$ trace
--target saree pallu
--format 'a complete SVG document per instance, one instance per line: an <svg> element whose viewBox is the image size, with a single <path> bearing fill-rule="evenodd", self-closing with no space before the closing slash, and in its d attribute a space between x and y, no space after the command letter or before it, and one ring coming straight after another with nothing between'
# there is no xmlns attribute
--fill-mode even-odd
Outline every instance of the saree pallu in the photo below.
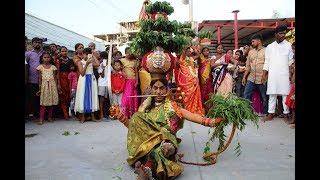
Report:
<svg viewBox="0 0 320 180"><path fill-rule="evenodd" d="M204 115L204 110L202 105L201 94L198 76L197 73L197 69L195 68L193 63L194 63L192 58L191 57L189 62L193 64L187 64L189 63L185 61L188 57L183 58L183 56L181 56L180 61L180 66L177 73L177 83L178 85L185 94L184 101L185 109L193 113Z"/></svg>
<svg viewBox="0 0 320 180"><path fill-rule="evenodd" d="M295 109L295 84L291 84L291 88L288 96L287 96L285 104L290 108L293 109Z"/></svg>
<svg viewBox="0 0 320 180"><path fill-rule="evenodd" d="M138 95L136 87L135 88L136 80L134 79L126 79L125 86L122 97L121 101L122 111L126 117L130 118L135 112L137 112L139 104L138 102L138 98L136 97L127 97L130 96L136 96Z"/></svg>
<svg viewBox="0 0 320 180"><path fill-rule="evenodd" d="M222 65L222 67L216 67L213 71L213 92L216 94L220 94L225 97L232 93L233 85L233 79L227 69L227 65ZM219 60L215 61L218 63L219 62L226 62L224 56L222 56Z"/></svg>
<svg viewBox="0 0 320 180"><path fill-rule="evenodd" d="M201 91L202 103L205 103L209 98L209 94L213 92L212 80L211 69L210 61L207 59L202 59L200 56L201 60L199 70L200 89Z"/></svg>
<svg viewBox="0 0 320 180"><path fill-rule="evenodd" d="M257 89L255 89L252 94L252 106L255 112L258 113L263 113L263 103L261 98L260 91Z"/></svg>

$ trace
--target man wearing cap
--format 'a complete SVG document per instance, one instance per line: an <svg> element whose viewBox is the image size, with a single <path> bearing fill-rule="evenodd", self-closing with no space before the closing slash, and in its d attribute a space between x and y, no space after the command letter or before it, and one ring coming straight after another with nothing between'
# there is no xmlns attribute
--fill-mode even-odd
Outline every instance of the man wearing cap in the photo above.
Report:
<svg viewBox="0 0 320 180"><path fill-rule="evenodd" d="M262 44L262 37L260 34L256 34L251 37L251 42L252 48L249 52L247 57L246 66L246 70L242 80L242 83L245 87L244 93L244 97L250 101L251 101L253 92L256 88L258 89L261 95L263 103L263 114L260 115L263 116L265 115L267 111L267 102L266 89L266 85L264 81L263 80L263 68L265 60L265 49Z"/></svg>
<svg viewBox="0 0 320 180"><path fill-rule="evenodd" d="M287 25L280 25L275 30L275 39L277 40L267 46L265 56L265 63L263 69L264 70L263 77L263 81L267 81L267 93L269 96L269 100L268 115L264 120L272 120L274 116L276 106L277 96L282 96L283 106L283 111L286 121L288 118L289 110L285 102L287 96L289 92L290 85L289 78L289 67L293 61L293 53L291 45L288 41L285 40L285 36L287 29Z"/></svg>
<svg viewBox="0 0 320 180"><path fill-rule="evenodd" d="M38 83L39 77L38 72L36 68L39 66L40 62L40 57L44 51L43 52L42 45L43 41L41 38L35 37L32 40L32 42L33 50L25 52L25 57L28 64L28 91L28 95L29 111L29 115L34 116L32 115L37 116L38 114L40 102L39 103L40 100L38 96L36 96L36 92L38 92L39 88L39 81Z"/></svg>

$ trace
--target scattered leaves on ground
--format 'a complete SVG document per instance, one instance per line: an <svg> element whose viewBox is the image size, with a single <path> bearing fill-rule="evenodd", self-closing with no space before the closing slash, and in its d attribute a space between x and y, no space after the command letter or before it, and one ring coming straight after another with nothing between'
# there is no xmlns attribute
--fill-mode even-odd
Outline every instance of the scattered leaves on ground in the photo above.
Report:
<svg viewBox="0 0 320 180"><path fill-rule="evenodd" d="M70 132L68 131L63 131L65 132L61 135L68 136L70 135Z"/></svg>
<svg viewBox="0 0 320 180"><path fill-rule="evenodd" d="M115 171L118 172L122 172L123 171L123 167L121 166L116 167L118 168L111 168Z"/></svg>
<svg viewBox="0 0 320 180"><path fill-rule="evenodd" d="M113 176L112 179L122 180L120 179L123 179L119 176Z"/></svg>
<svg viewBox="0 0 320 180"><path fill-rule="evenodd" d="M39 134L37 133L32 133L30 134L25 134L25 138L30 138L35 136Z"/></svg>

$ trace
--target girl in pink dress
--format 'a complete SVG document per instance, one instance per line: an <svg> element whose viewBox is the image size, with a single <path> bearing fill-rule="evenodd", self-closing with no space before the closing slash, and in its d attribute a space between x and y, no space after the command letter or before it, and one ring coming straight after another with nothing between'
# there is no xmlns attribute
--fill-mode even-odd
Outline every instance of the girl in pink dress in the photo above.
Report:
<svg viewBox="0 0 320 180"><path fill-rule="evenodd" d="M139 107L138 98L136 97L127 97L130 96L136 96L138 95L137 90L138 80L138 76L137 71L138 63L134 56L131 54L127 54L125 58L123 58L120 60L123 65L123 70L126 78L124 92L123 90L123 95L121 101L122 109L125 116L129 118L136 112L138 111L138 105Z"/></svg>
<svg viewBox="0 0 320 180"><path fill-rule="evenodd" d="M70 88L71 88L70 91L71 97L70 95L71 99L70 103L69 114L71 114L74 118L74 110L76 94L77 84L79 75L73 63L71 66L70 64L70 73L68 75L69 84L71 85Z"/></svg>

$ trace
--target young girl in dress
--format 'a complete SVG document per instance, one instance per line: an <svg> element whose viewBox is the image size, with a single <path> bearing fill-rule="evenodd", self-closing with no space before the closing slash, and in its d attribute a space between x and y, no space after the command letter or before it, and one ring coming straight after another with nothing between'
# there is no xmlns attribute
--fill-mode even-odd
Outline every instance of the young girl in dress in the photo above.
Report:
<svg viewBox="0 0 320 180"><path fill-rule="evenodd" d="M70 116L75 116L74 110L75 104L75 100L77 87L78 79L79 75L76 68L74 64L71 64L70 67L70 73L68 74L68 78L70 86L70 96L71 98L69 112Z"/></svg>
<svg viewBox="0 0 320 180"><path fill-rule="evenodd" d="M234 58L237 62L237 65L235 69L233 74L233 78L235 78L235 92L237 96L241 97L245 96L243 95L245 86L243 84L242 86L242 81L245 70L245 67L246 59L243 55L243 51L241 50L237 50L235 53Z"/></svg>
<svg viewBox="0 0 320 180"><path fill-rule="evenodd" d="M48 112L48 120L49 122L53 122L53 107L54 105L58 105L59 99L58 100L57 77L57 68L53 65L54 63L52 58L49 53L45 52L41 55L40 60L40 64L36 69L38 70L39 74L39 90L37 93L38 97L40 94L40 116L38 124L40 125L43 124L45 113L47 109Z"/></svg>
<svg viewBox="0 0 320 180"><path fill-rule="evenodd" d="M74 111L79 114L80 123L84 123L85 119L85 113L91 114L91 121L97 121L95 117L94 112L99 111L98 90L98 86L97 81L94 75L93 68L97 68L100 64L98 60L92 55L92 50L89 48L84 49L82 44L78 43L75 47L77 53L75 57L73 58L77 67L78 71L80 75L78 81L77 89L76 94L76 98Z"/></svg>
<svg viewBox="0 0 320 180"><path fill-rule="evenodd" d="M111 105L114 106L119 106L121 109L121 102L122 94L124 90L125 84L125 75L123 71L122 70L123 66L120 60L115 60L113 64L113 70L111 76L111 80L112 96Z"/></svg>
<svg viewBox="0 0 320 180"><path fill-rule="evenodd" d="M62 46L61 49L61 53L57 56L55 56L60 58L55 59L57 70L58 68L58 83L60 86L61 92L63 92L59 94L60 106L64 116L64 119L69 119L68 108L69 110L70 98L70 85L68 81L68 75L70 71L70 65L73 64L72 60L67 56L68 50L65 46Z"/></svg>
<svg viewBox="0 0 320 180"><path fill-rule="evenodd" d="M123 70L125 74L126 79L125 86L121 102L123 111L125 116L129 118L138 110L139 103L138 102L138 98L136 97L127 97L130 96L135 96L139 93L137 93L138 79L138 72L137 70L138 66L138 62L135 58L133 54L128 50L126 54L126 57L120 60L123 65Z"/></svg>

